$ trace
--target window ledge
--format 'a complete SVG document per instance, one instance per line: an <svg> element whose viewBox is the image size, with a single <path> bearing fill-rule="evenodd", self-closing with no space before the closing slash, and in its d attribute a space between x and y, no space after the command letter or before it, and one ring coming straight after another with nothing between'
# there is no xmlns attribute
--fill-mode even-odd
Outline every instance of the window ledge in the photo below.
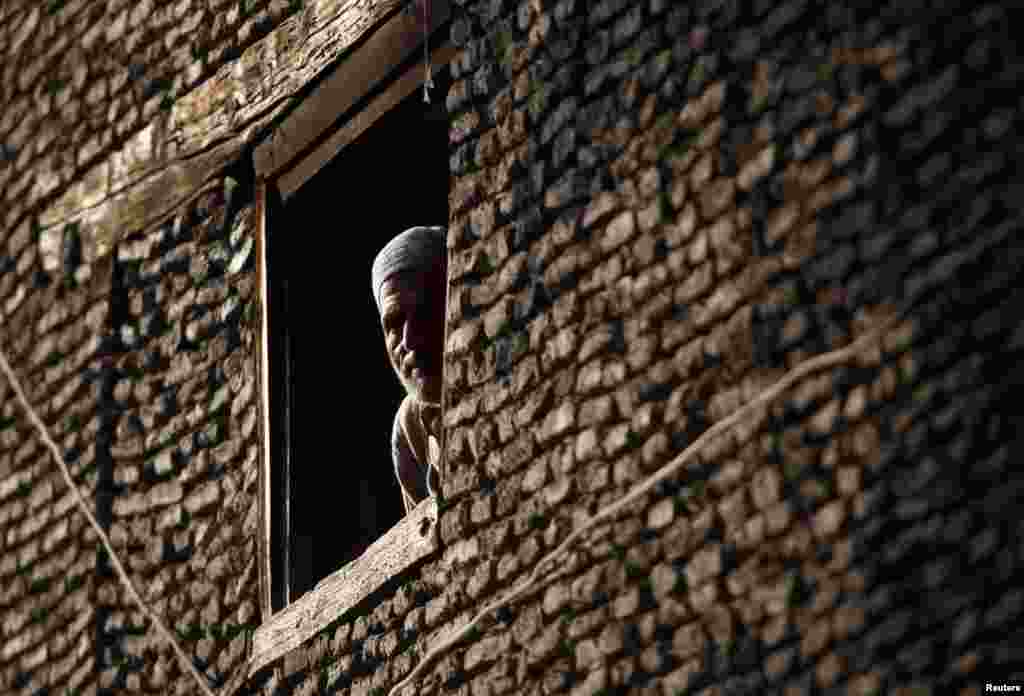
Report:
<svg viewBox="0 0 1024 696"><path fill-rule="evenodd" d="M438 546L437 520L438 516L437 498L431 497L423 501L399 522L375 542L360 556L320 582L310 591L263 623L254 632L247 672L250 676L308 640L404 570L435 551Z"/></svg>

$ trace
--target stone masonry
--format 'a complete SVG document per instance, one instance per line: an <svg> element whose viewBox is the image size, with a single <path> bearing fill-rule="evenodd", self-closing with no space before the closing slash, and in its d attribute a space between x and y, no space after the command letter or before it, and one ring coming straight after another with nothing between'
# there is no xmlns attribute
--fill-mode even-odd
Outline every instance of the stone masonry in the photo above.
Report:
<svg viewBox="0 0 1024 696"><path fill-rule="evenodd" d="M0 342L133 578L215 689L231 682L240 696L385 695L449 636L520 582L575 529L671 461L706 431L808 359L849 344L896 315L899 323L847 364L812 375L707 445L678 472L578 540L527 594L492 613L457 645L432 659L403 694L505 695L983 694L985 682L1024 684L1024 591L1015 580L1024 563L1022 423L1015 398L1024 380L1024 313L1021 309L1021 57L1003 4L907 2L843 3L632 0L455 0L449 34L458 51L450 66L449 334L445 352L445 463L438 553L406 571L302 645L246 678L250 633L266 621L258 601L259 315L252 145L272 136L277 118L301 99L301 86L336 59L354 36L391 10L379 3L188 0L134 4L52 0L0 8ZM0 694L199 694L127 596L28 419L0 378Z"/></svg>

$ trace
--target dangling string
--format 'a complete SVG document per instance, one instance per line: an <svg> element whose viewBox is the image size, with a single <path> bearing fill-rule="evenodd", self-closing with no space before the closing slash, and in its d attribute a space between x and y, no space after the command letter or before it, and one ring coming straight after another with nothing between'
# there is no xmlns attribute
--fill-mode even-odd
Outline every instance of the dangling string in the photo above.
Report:
<svg viewBox="0 0 1024 696"><path fill-rule="evenodd" d="M424 53L425 69L424 92L424 102L430 104L429 90L433 88L432 73L429 50L429 0L422 0L424 9L423 13L424 17Z"/></svg>

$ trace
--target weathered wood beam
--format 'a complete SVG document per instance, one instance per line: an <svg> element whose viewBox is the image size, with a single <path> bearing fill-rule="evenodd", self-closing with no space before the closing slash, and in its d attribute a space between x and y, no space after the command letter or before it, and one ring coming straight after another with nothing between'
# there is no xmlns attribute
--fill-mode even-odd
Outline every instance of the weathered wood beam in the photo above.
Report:
<svg viewBox="0 0 1024 696"><path fill-rule="evenodd" d="M385 80L418 49L422 49L423 27L415 16L402 12L392 17L350 56L345 59L337 68L276 127L270 137L256 148L254 155L255 168L258 175L273 176L289 165L310 148L362 99ZM431 34L446 22L451 14L448 0L435 0L431 3L430 26Z"/></svg>
<svg viewBox="0 0 1024 696"><path fill-rule="evenodd" d="M263 623L255 630L247 668L249 676L303 644L407 568L435 551L438 546L437 519L437 498L431 497L423 501L396 525L376 541L358 558L318 583L315 588Z"/></svg>
<svg viewBox="0 0 1024 696"><path fill-rule="evenodd" d="M269 369L269 314L267 268L267 183L261 179L257 181L255 192L257 221L256 247L257 253L257 275L260 297L260 313L258 363L258 381L260 397L259 446L260 451L258 485L259 509L258 562L261 618L264 622L273 615L271 575L271 551L273 547L271 533L272 512L271 505L271 477Z"/></svg>
<svg viewBox="0 0 1024 696"><path fill-rule="evenodd" d="M371 99L367 105L356 113L324 141L281 173L277 181L282 198L286 200L302 185L311 178L336 156L344 147L353 142L378 119L397 105L423 83L423 65L415 65L407 70L401 77ZM444 68L455 54L455 47L447 43L438 50L431 52L431 64L435 70ZM444 99L445 95L436 94L433 98Z"/></svg>
<svg viewBox="0 0 1024 696"><path fill-rule="evenodd" d="M248 48L238 60L226 65L194 89L178 98L168 113L161 112L117 150L91 168L40 212L39 221L43 228L79 221L87 260L106 253L121 236L152 224L229 164L266 132L268 126L302 102L303 89L391 15L405 0L310 0L302 12L287 19L268 35Z"/></svg>

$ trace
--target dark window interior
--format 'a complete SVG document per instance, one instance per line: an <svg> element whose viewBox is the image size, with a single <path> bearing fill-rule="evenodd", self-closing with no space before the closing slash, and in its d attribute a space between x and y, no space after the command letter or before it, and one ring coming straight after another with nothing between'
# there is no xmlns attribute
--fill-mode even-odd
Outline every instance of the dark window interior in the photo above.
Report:
<svg viewBox="0 0 1024 696"><path fill-rule="evenodd" d="M391 237L410 226L448 224L448 120L443 108L448 85L447 70L435 71L430 105L424 103L421 87L378 120L283 204L272 191L268 198L268 285L270 296L271 423L273 603L275 612L358 555L403 517L404 510L391 462L390 435L394 415L404 394L388 360L370 282L371 265L376 254ZM286 567L289 589L283 585Z"/></svg>

